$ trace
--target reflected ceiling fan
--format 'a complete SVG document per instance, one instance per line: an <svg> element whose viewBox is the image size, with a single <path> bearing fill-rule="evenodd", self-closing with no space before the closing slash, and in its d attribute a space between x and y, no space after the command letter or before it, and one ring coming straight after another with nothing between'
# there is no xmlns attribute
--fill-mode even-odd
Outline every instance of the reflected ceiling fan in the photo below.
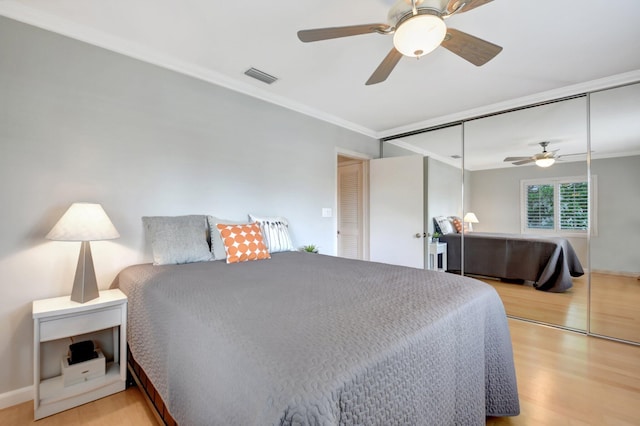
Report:
<svg viewBox="0 0 640 426"><path fill-rule="evenodd" d="M373 33L385 35L393 35L394 46L366 83L366 85L376 84L386 80L403 55L419 58L429 53L441 45L450 51L477 66L482 66L500 53L502 47L455 29L447 27L444 20L457 13L467 12L494 0L449 0L443 10L425 4L442 3L431 0L398 0L391 8L388 15L388 24L379 23L339 27L312 29L298 31L299 40L309 42Z"/></svg>
<svg viewBox="0 0 640 426"><path fill-rule="evenodd" d="M523 165L536 162L534 163L540 167L549 167L554 164L556 160L562 157L565 157L577 155L583 155L586 153L580 153L560 155L555 154L560 150L547 151L547 147L551 142L546 141L539 143L543 150L542 152L529 157L507 157L502 161L506 162L510 162L514 165Z"/></svg>

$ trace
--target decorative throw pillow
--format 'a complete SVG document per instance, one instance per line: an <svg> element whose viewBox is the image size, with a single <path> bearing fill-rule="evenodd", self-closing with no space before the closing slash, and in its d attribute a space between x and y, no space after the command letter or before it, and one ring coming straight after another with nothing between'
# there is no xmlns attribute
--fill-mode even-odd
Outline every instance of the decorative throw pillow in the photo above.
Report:
<svg viewBox="0 0 640 426"><path fill-rule="evenodd" d="M288 221L282 217L260 217L249 214L249 218L251 222L257 222L260 226L265 243L270 253L289 251L293 251L294 249L292 241L289 234L288 226Z"/></svg>
<svg viewBox="0 0 640 426"><path fill-rule="evenodd" d="M204 215L189 215L170 217L164 216L146 217L142 218L146 233L152 247L154 265L179 264L213 260L206 239L207 223Z"/></svg>
<svg viewBox="0 0 640 426"><path fill-rule="evenodd" d="M209 228L211 248L211 251L215 260L226 260L227 256L224 244L219 231L216 224L234 224L234 225L247 223L246 219L241 221L221 219L217 217L213 216L207 216L207 220Z"/></svg>
<svg viewBox="0 0 640 426"><path fill-rule="evenodd" d="M449 218L451 221L451 222L457 233L462 233L463 227L463 223L460 217L452 216Z"/></svg>
<svg viewBox="0 0 640 426"><path fill-rule="evenodd" d="M444 216L435 216L434 219L440 229L440 233L444 235L453 233L455 232L449 218L448 218Z"/></svg>
<svg viewBox="0 0 640 426"><path fill-rule="evenodd" d="M239 225L235 224L218 224L216 225L222 238L227 255L227 263L235 263L253 260L269 259L270 255L263 240L260 227L257 223Z"/></svg>

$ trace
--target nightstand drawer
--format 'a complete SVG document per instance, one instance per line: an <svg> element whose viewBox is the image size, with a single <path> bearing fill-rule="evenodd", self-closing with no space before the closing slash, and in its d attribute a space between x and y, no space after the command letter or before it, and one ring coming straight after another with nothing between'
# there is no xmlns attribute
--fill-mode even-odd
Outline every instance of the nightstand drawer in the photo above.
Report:
<svg viewBox="0 0 640 426"><path fill-rule="evenodd" d="M121 307L116 307L97 310L81 314L64 315L40 321L40 342L59 339L67 337L71 335L78 335L121 325L122 321L122 311Z"/></svg>

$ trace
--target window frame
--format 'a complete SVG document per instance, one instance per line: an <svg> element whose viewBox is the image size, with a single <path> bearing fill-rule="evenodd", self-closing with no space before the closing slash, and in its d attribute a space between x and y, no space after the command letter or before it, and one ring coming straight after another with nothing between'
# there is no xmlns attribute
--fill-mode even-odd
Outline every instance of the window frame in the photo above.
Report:
<svg viewBox="0 0 640 426"><path fill-rule="evenodd" d="M589 234L589 230L576 230L560 229L560 212L558 208L559 202L561 184L582 183L586 182L588 185L588 199L590 231L592 236L597 235L597 176L592 174L590 182L587 176L574 176L543 178L529 179L522 179L520 182L520 211L521 221L520 230L522 234L532 234L556 236L569 237L582 237L586 238ZM533 185L552 185L554 189L553 209L554 229L527 228L527 211L528 202L527 193L527 187Z"/></svg>

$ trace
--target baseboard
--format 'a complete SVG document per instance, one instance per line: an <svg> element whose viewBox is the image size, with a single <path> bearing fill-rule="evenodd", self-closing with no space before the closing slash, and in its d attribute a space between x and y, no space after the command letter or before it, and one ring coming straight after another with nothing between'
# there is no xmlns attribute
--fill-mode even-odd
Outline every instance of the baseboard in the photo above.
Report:
<svg viewBox="0 0 640 426"><path fill-rule="evenodd" d="M636 272L611 271L609 270L598 270L596 269L591 272L598 274L612 275L619 276L623 277L636 278L640 279L640 275Z"/></svg>
<svg viewBox="0 0 640 426"><path fill-rule="evenodd" d="M28 386L23 388L0 394L0 409L2 409L33 400L33 386Z"/></svg>

